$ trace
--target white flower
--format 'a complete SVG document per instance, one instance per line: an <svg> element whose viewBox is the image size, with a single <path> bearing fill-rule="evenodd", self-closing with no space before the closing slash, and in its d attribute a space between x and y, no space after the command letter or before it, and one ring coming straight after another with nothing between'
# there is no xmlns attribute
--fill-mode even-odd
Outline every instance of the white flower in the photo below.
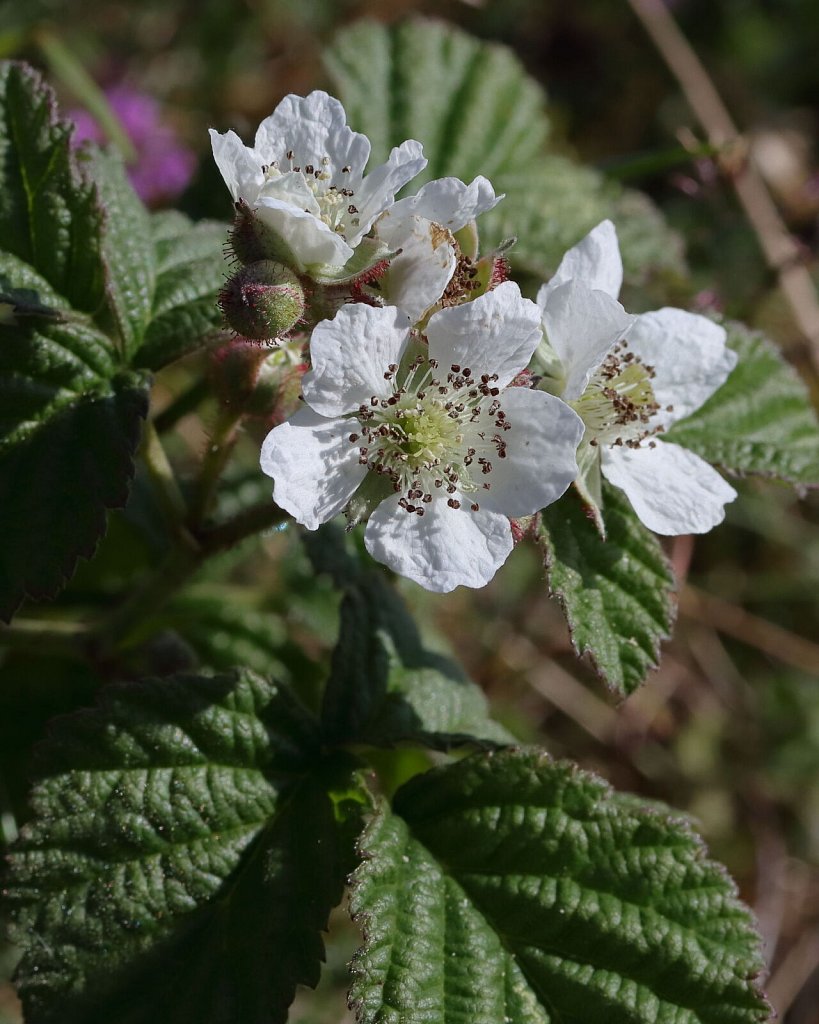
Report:
<svg viewBox="0 0 819 1024"><path fill-rule="evenodd" d="M375 234L394 252L401 251L391 262L388 273L380 282L381 292L388 301L406 311L414 322L420 321L426 311L440 300L456 269L457 253L454 235L481 214L492 209L504 196L496 196L490 182L479 175L468 185L453 177L438 179L427 184L414 196L397 201L375 222Z"/></svg>
<svg viewBox="0 0 819 1024"><path fill-rule="evenodd" d="M479 587L488 582L513 549L510 519L533 514L561 496L577 474L575 452L583 431L582 421L566 404L546 392L507 386L526 365L541 337L540 316L536 304L522 298L516 284L507 283L469 303L433 314L426 329L427 346L411 328L410 318L396 307L344 306L332 321L321 322L313 332L311 346L313 368L302 380L306 407L267 435L261 454L262 469L274 479L274 500L310 530L343 511L355 496L366 495L373 510L366 527L365 545L373 557L431 590L445 593L460 585Z"/></svg>
<svg viewBox="0 0 819 1024"><path fill-rule="evenodd" d="M257 130L254 147L245 146L233 130L223 134L210 130L214 158L235 201L242 198L290 249L298 269L327 265L337 267L344 265L378 216L392 205L395 193L427 166L420 143L410 140L392 150L387 162L363 176L370 153L370 140L348 128L342 103L319 90L304 97L288 94Z"/></svg>
<svg viewBox="0 0 819 1024"><path fill-rule="evenodd" d="M561 364L556 392L581 415L587 428L577 457L584 477L578 482L593 505L596 499L595 477L598 471L627 495L641 521L658 534L705 533L724 519L724 505L736 498L736 492L707 462L681 446L661 440L661 431L700 407L725 381L736 363L736 354L726 347L725 329L704 317L669 307L637 316L628 315L617 301L623 273L614 224L605 220L565 255L554 277L537 294L548 341Z"/></svg>

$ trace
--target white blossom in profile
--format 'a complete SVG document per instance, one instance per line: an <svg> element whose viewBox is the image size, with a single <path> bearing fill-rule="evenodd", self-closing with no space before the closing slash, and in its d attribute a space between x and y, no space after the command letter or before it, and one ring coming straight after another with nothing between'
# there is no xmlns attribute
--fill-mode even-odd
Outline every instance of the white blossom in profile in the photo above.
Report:
<svg viewBox="0 0 819 1024"><path fill-rule="evenodd" d="M490 181L479 175L468 185L453 177L438 179L425 184L416 195L399 200L384 212L375 223L375 233L397 256L391 260L389 270L380 284L386 300L406 311L414 322L420 321L428 309L438 303L454 275L460 254L454 235L476 220L479 215L492 209L504 196L496 196Z"/></svg>
<svg viewBox="0 0 819 1024"><path fill-rule="evenodd" d="M259 126L253 147L246 146L232 130L222 134L210 129L214 159L235 201L242 200L289 249L295 269L304 270L313 267L340 267L345 265L379 216L393 204L395 194L427 165L419 142L409 140L392 150L387 161L364 174L370 154L370 140L348 127L342 103L325 93L317 90L304 97L288 95Z"/></svg>
<svg viewBox="0 0 819 1024"><path fill-rule="evenodd" d="M373 557L432 591L447 592L460 585L480 587L489 581L514 547L510 519L533 514L561 496L577 474L575 452L583 432L583 421L560 398L511 383L529 361L542 335L538 306L522 297L515 284L506 283L471 302L434 313L422 336L411 329L411 318L394 306L345 305L332 320L318 324L310 341L313 369L303 378L304 408L268 434L263 446L260 465L274 479L274 500L310 530L355 504L366 507L365 545Z"/></svg>
<svg viewBox="0 0 819 1024"><path fill-rule="evenodd" d="M617 299L624 274L614 224L605 220L565 255L554 277L538 291L538 300L552 358L552 390L573 406L585 423L585 434L577 457L582 472L577 484L594 510L599 504L599 474L624 491L641 521L653 531L665 535L706 532L724 519L724 505L736 498L736 491L706 462L690 450L662 439L662 434L671 424L697 410L725 381L736 363L736 354L726 347L726 330L705 317L669 307L636 316L627 314Z"/></svg>

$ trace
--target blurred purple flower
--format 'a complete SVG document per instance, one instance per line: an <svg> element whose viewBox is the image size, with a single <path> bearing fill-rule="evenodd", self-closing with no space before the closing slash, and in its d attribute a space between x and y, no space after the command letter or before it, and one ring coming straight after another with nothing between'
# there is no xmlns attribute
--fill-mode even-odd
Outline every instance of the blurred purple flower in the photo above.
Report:
<svg viewBox="0 0 819 1024"><path fill-rule="evenodd" d="M119 85L105 90L106 98L136 150L137 162L128 166L129 177L138 195L149 205L156 205L173 199L186 188L195 170L196 158L193 152L180 143L173 128L162 120L159 104L151 97L124 85ZM72 142L75 147L88 140L100 143L107 142L105 134L89 113L81 108L67 113L76 126Z"/></svg>

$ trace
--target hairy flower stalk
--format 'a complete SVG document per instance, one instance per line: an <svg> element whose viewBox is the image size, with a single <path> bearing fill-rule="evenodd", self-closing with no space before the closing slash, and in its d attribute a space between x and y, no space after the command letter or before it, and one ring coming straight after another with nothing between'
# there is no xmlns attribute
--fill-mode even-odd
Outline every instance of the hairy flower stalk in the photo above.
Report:
<svg viewBox="0 0 819 1024"><path fill-rule="evenodd" d="M274 478L274 499L311 530L349 507L354 519L368 518L364 542L373 557L431 590L445 592L459 585L483 586L505 560L514 545L510 519L530 515L559 498L577 474L575 454L584 423L564 402L544 392L509 385L529 360L541 336L537 306L522 298L516 284L506 283L470 303L440 311L431 317L422 338L412 331L409 317L394 307L347 306L314 330L311 346L313 370L304 377L305 407L268 435L262 450L262 469Z"/></svg>
<svg viewBox="0 0 819 1024"><path fill-rule="evenodd" d="M724 519L724 505L736 497L736 491L707 463L692 452L662 439L662 434L674 422L699 408L724 382L736 363L736 355L726 347L725 329L704 317L670 307L638 316L628 315L616 299L622 282L622 266L614 226L606 220L566 254L552 280L537 294L548 342L544 361L551 379L547 384L576 410L584 421L585 433L577 458L581 470L577 485L602 530L600 475L624 490L641 520L655 532L669 535L706 532Z"/></svg>

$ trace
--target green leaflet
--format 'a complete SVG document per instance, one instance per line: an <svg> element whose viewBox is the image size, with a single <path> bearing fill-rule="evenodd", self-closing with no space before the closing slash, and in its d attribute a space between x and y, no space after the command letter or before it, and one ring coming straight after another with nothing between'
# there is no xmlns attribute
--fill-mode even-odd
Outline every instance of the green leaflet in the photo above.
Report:
<svg viewBox="0 0 819 1024"><path fill-rule="evenodd" d="M642 284L648 273L660 270L685 273L680 242L645 195L627 190L547 147L550 129L542 90L506 47L484 43L448 25L417 19L388 28L372 22L362 22L339 33L324 58L352 126L370 137L373 163L385 160L391 147L411 138L422 142L429 164L413 183L414 189L429 179L453 175L467 182L481 173L507 198L478 221L482 239L489 248L514 235L518 242L509 255L516 268L543 278L554 272L564 252L606 216L618 223L628 280Z"/></svg>
<svg viewBox="0 0 819 1024"><path fill-rule="evenodd" d="M674 579L657 537L640 523L622 492L604 483L603 490L607 540L603 540L573 491L541 513L539 532L551 591L559 599L569 625L573 646L579 655L588 654L596 671L613 691L623 697L634 691L658 662L660 642L667 638L672 628L676 605L673 597Z"/></svg>
<svg viewBox="0 0 819 1024"><path fill-rule="evenodd" d="M130 358L141 342L151 316L156 274L155 260L150 230L150 215L128 181L122 159L114 152L105 152L95 148L82 155L80 159L97 188L105 217L102 239L109 316L103 325L120 341L124 356Z"/></svg>
<svg viewBox="0 0 819 1024"><path fill-rule="evenodd" d="M3 248L32 267L77 310L93 315L103 310L106 300L102 247L103 213L95 188L78 170L69 148L70 125L57 120L53 94L35 71L20 64L0 61L0 238Z"/></svg>
<svg viewBox="0 0 819 1024"><path fill-rule="evenodd" d="M363 864L356 870L350 908L364 928L365 942L354 961L351 1000L363 1024L580 1024L596 1019L611 1024L747 1024L769 1020L772 1015L756 981L764 966L751 917L722 867L707 858L702 842L686 823L616 794L601 780L540 753L515 750L474 756L415 778L396 794L393 814L383 806L362 838Z"/></svg>
<svg viewBox="0 0 819 1024"><path fill-rule="evenodd" d="M726 382L700 409L674 426L667 435L668 439L689 448L710 462L735 474L756 474L776 477L797 485L819 486L819 425L807 389L794 368L785 361L777 348L761 334L734 322L726 324L729 345L738 353L739 361Z"/></svg>
<svg viewBox="0 0 819 1024"><path fill-rule="evenodd" d="M140 226L146 215L114 159L100 154L86 158L100 181L94 185L77 166L69 146L70 126L55 119L53 95L35 73L19 64L0 62L0 238L6 251L0 253L0 302L8 309L0 325L0 523L7 541L0 556L0 618L8 619L26 594L39 599L53 596L73 572L78 555L90 556L105 528L105 510L125 504L142 419L147 411L147 377L122 366L125 351L144 328L153 289L151 257ZM97 328L112 330L113 339Z"/></svg>
<svg viewBox="0 0 819 1024"><path fill-rule="evenodd" d="M222 316L217 304L218 292L225 282L226 268L223 251L227 237L227 226L216 222L206 221L194 224L181 214L170 212L154 215L152 224L158 275L151 320L142 344L133 359L137 365L156 370L217 338L222 330Z"/></svg>
<svg viewBox="0 0 819 1024"><path fill-rule="evenodd" d="M14 935L24 950L18 981L29 1024L91 1024L104 1019L130 1024L222 1024L283 1022L297 982L315 984L323 951L319 933L350 869L351 829L364 799L350 781L350 765L319 759L316 724L286 690L245 670L214 677L186 675L108 687L99 708L60 719L43 754L43 777L33 794L35 816L11 854L8 902L14 916Z"/></svg>

